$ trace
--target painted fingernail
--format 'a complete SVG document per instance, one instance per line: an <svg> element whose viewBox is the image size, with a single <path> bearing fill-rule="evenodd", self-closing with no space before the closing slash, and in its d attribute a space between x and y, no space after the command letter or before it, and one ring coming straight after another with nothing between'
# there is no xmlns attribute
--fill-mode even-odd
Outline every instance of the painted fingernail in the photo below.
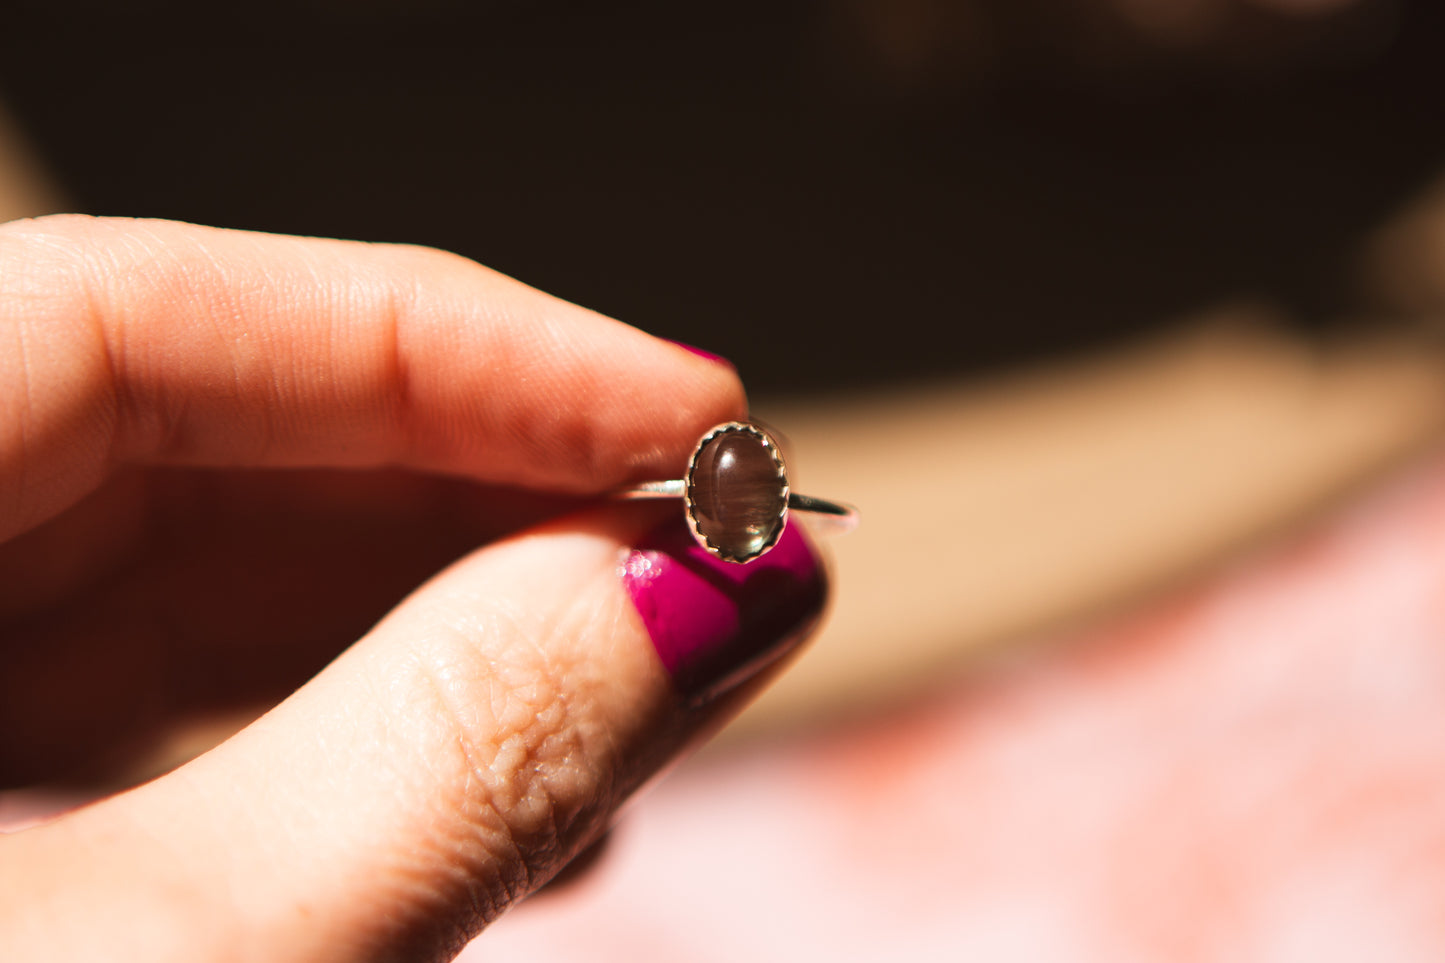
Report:
<svg viewBox="0 0 1445 963"><path fill-rule="evenodd" d="M693 354L713 362L725 365L731 368L735 367L729 360L717 354L683 342L670 339L666 339L671 343Z"/></svg>
<svg viewBox="0 0 1445 963"><path fill-rule="evenodd" d="M622 579L664 665L669 670L679 691L692 702L702 704L735 687L786 653L819 616L827 593L826 578L817 556L801 527L791 523L770 553L745 565L721 561L698 545L681 519L673 519L646 536L628 555L622 569Z"/></svg>

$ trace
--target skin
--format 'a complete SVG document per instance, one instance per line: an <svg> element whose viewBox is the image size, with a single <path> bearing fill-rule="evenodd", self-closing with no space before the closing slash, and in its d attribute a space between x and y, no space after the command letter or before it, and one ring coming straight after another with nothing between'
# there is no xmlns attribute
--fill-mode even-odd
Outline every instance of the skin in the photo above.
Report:
<svg viewBox="0 0 1445 963"><path fill-rule="evenodd" d="M0 837L0 959L442 959L594 841L626 795L729 714L759 681L697 708L680 701L617 577L618 558L662 508L613 505L555 516L620 483L673 475L707 426L746 415L744 391L731 369L436 250L245 234L161 222L58 217L0 225L0 662L0 783L121 781L140 747L181 719L294 693L235 737L172 773L26 831Z"/></svg>

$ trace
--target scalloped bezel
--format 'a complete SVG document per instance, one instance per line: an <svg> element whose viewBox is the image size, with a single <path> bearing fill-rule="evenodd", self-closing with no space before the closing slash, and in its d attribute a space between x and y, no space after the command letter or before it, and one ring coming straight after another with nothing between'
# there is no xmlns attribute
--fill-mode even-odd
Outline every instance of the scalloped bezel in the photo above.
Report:
<svg viewBox="0 0 1445 963"><path fill-rule="evenodd" d="M696 541L713 555L728 562L745 563L764 555L775 546L785 529L788 521L788 503L790 494L785 463L779 446L767 432L755 425L743 422L729 422L711 428L698 442L690 459L685 479L684 496L688 525ZM752 553L741 557L715 544L699 529L693 496L694 476L700 455L707 446L720 436L733 433L747 434L759 440L772 459L781 491L781 507L777 524L765 543Z"/></svg>

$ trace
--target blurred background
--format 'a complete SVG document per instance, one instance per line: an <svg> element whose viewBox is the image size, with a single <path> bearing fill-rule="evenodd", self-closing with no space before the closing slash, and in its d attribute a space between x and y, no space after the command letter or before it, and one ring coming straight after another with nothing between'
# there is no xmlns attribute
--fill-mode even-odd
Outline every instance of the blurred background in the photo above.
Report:
<svg viewBox="0 0 1445 963"><path fill-rule="evenodd" d="M641 802L591 877L519 910L467 951L506 958L781 959L945 958L969 951L993 959L1439 959L1445 901L1430 872L1445 849L1445 676L1435 649L1445 635L1445 463L1437 456L1445 404L1445 8L1422 0L780 0L728 4L261 0L220 11L158 0L123 5L9 0L0 37L0 220L58 210L171 218L266 231L420 243L453 249L564 298L731 358L751 390L755 411L790 438L796 488L858 503L862 528L832 543L838 601L813 651L720 742Z"/></svg>

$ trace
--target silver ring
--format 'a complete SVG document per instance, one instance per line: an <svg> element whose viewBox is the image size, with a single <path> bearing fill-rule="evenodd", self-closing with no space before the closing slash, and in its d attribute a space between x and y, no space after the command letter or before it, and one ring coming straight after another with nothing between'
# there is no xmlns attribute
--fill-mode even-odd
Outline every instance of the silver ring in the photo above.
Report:
<svg viewBox="0 0 1445 963"><path fill-rule="evenodd" d="M703 435L692 453L685 478L643 483L613 492L613 497L628 499L683 498L689 528L698 544L714 555L728 562L745 563L761 556L775 545L786 527L789 511L800 511L817 515L831 532L844 533L857 526L858 513L852 506L791 492L780 447L766 431L751 423L729 422L716 426Z"/></svg>

